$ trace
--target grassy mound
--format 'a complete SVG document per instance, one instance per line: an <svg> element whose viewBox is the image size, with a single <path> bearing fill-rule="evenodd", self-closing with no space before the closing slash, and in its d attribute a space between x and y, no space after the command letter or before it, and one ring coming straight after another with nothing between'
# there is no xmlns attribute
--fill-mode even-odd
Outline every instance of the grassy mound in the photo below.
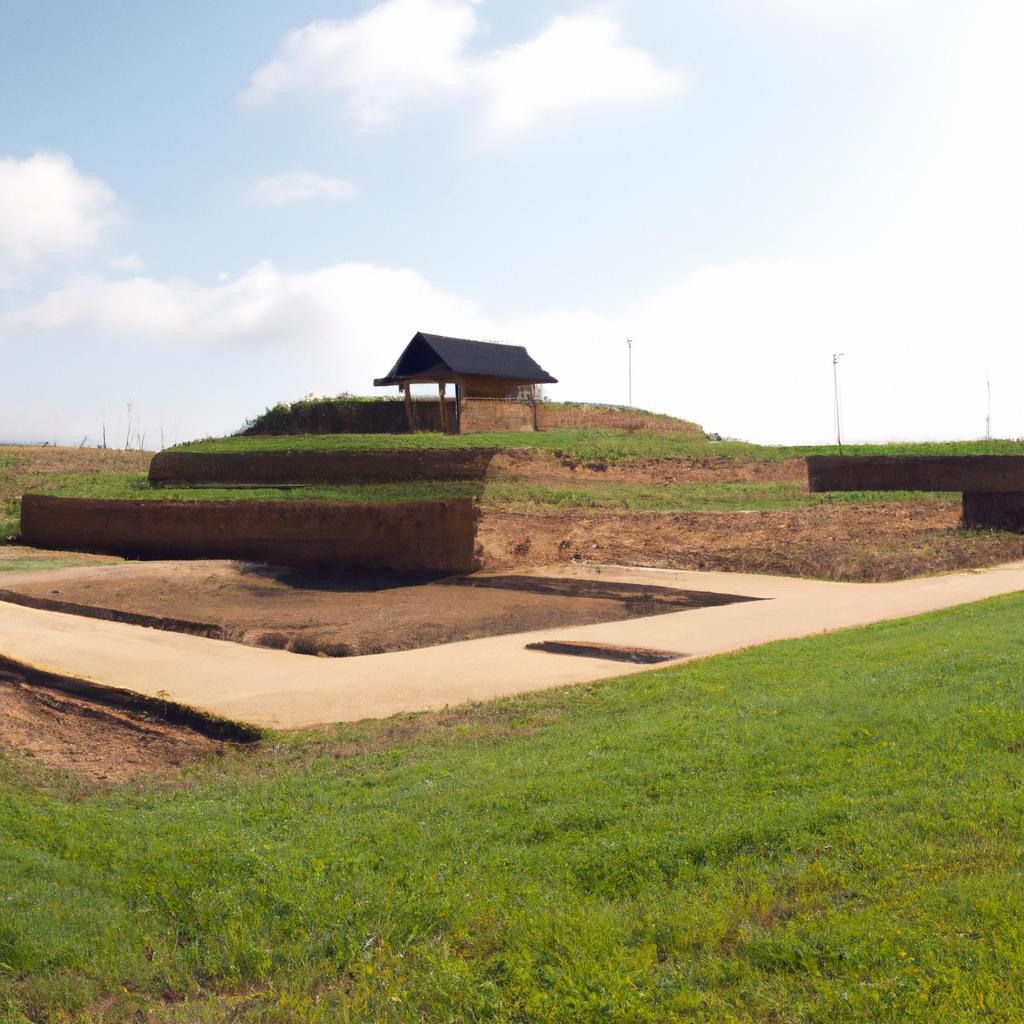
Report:
<svg viewBox="0 0 1024 1024"><path fill-rule="evenodd" d="M330 434L287 436L237 436L203 440L177 446L176 450L203 452L229 452L347 450L358 451L436 449L478 447L508 449L527 448L552 452L562 457L584 463L601 463L669 458L703 459L717 457L770 461L840 453L835 446L767 446L738 441L709 441L705 438L683 434L638 432L608 429L559 429L528 433L448 435L427 433L407 434ZM853 455L925 455L1024 454L1024 441L985 441L938 442L844 445L843 453Z"/></svg>
<svg viewBox="0 0 1024 1024"><path fill-rule="evenodd" d="M240 433L244 435L293 435L403 431L407 424L404 401L394 396L362 396L340 395L336 397L309 397L290 403L280 402L248 422ZM542 427L580 429L600 427L613 427L659 433L663 432L680 433L703 437L703 432L697 424L671 416L628 407L575 402L544 402L538 403L538 418ZM436 401L424 403L433 410L435 428L440 427Z"/></svg>
<svg viewBox="0 0 1024 1024"><path fill-rule="evenodd" d="M93 790L0 754L0 1019L301 1022L334 1020L643 1021L1011 1021L1024 1015L1020 938L1024 893L1020 885L1024 650L1018 629L1024 601L1020 595L895 623L763 648L594 686L572 688L471 708L280 737L191 771L181 783Z"/></svg>

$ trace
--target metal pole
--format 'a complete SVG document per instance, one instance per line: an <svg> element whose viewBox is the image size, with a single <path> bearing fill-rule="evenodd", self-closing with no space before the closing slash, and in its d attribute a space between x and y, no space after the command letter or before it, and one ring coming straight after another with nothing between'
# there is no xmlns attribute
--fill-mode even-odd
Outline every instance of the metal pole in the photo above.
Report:
<svg viewBox="0 0 1024 1024"><path fill-rule="evenodd" d="M628 338L626 339L628 352L628 404L631 409L632 407L632 380L631 361L632 339Z"/></svg>
<svg viewBox="0 0 1024 1024"><path fill-rule="evenodd" d="M834 393L834 417L837 443L839 450L839 454L842 455L841 422L841 414L839 397L838 378L838 365L839 359L846 355L843 353L833 353Z"/></svg>
<svg viewBox="0 0 1024 1024"><path fill-rule="evenodd" d="M991 389L990 376L987 370L986 378L987 396L986 436L986 440L991 440Z"/></svg>

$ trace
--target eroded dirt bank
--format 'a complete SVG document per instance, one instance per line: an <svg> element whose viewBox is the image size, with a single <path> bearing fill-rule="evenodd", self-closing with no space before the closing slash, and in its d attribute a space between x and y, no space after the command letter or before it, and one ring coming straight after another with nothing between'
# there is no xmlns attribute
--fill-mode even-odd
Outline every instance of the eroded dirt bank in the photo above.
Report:
<svg viewBox="0 0 1024 1024"><path fill-rule="evenodd" d="M859 505L825 505L793 509L744 512L581 512L525 513L485 510L477 533L484 570L493 571L575 560L668 568L764 573L861 582L886 581L958 569L988 566L1024 558L1024 538L1001 533L979 533L959 530L960 505L933 499Z"/></svg>
<svg viewBox="0 0 1024 1024"><path fill-rule="evenodd" d="M667 458L610 462L578 462L543 451L518 449L500 452L491 459L487 474L489 479L512 479L528 483L571 486L573 482L601 481L640 484L711 484L792 482L807 483L806 460L801 458L778 461L760 461L711 455L700 458Z"/></svg>
<svg viewBox="0 0 1024 1024"><path fill-rule="evenodd" d="M137 777L170 771L223 751L230 745L209 738L184 726L173 726L140 713L114 709L29 683L19 670L0 666L0 751L18 751L51 767L66 770L95 783L122 783Z"/></svg>

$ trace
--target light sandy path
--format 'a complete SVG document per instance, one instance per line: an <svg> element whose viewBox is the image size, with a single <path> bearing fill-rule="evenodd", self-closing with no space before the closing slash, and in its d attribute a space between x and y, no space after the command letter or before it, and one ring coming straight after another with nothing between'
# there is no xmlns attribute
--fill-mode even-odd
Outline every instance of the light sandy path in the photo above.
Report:
<svg viewBox="0 0 1024 1024"><path fill-rule="evenodd" d="M913 615L1024 589L1023 561L985 570L881 584L847 584L753 575L607 567L562 566L536 571L536 575L594 578L746 595L767 599L630 620L465 641L437 647L344 659L317 658L0 603L0 654L36 668L153 696L161 696L236 720L273 728L293 728L417 711L645 671L648 667L527 650L525 644L539 640L580 640L681 652L683 661L764 643Z"/></svg>

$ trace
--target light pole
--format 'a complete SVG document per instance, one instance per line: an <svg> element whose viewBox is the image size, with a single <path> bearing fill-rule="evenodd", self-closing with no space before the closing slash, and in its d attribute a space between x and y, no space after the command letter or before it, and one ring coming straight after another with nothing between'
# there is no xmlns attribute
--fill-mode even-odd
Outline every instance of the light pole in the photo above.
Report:
<svg viewBox="0 0 1024 1024"><path fill-rule="evenodd" d="M987 401L986 432L985 439L990 441L992 436L991 431L991 385L989 372L987 370L986 375Z"/></svg>
<svg viewBox="0 0 1024 1024"><path fill-rule="evenodd" d="M628 338L626 339L628 354L628 404L631 409L632 407L632 378L631 363L632 339Z"/></svg>
<svg viewBox="0 0 1024 1024"><path fill-rule="evenodd" d="M841 415L838 382L838 363L840 359L845 356L845 353L833 353L832 359L833 365L834 387L834 421L837 443L839 450L839 454L842 455L841 424Z"/></svg>

